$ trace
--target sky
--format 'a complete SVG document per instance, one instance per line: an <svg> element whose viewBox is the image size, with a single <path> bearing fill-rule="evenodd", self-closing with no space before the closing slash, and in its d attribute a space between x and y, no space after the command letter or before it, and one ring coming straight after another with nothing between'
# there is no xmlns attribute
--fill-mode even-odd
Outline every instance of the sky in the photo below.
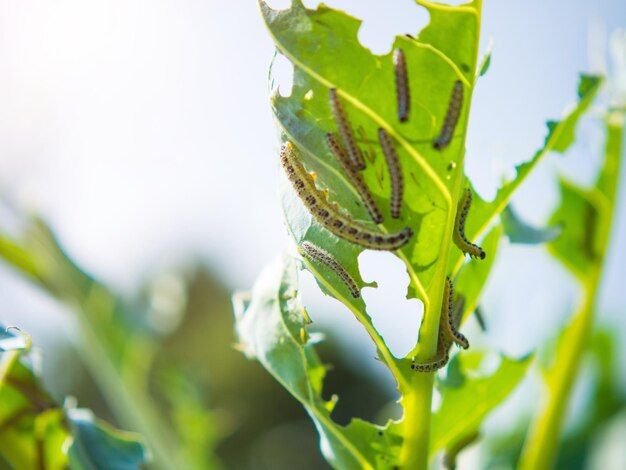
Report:
<svg viewBox="0 0 626 470"><path fill-rule="evenodd" d="M200 257L232 288L249 288L264 265L289 245L278 200L277 135L269 107L267 75L274 48L258 14L256 2L206 0L0 1L0 224L10 228L18 215L27 211L42 214L51 224L70 254L88 271L128 295L150 275ZM516 163L529 158L544 140L546 119L558 118L575 97L578 72L601 69L597 51L614 29L626 26L626 11L621 0L485 1L481 50L494 43L490 72L480 80L474 97L467 146L467 172L483 197L492 198L499 181ZM557 330L576 303L576 286L541 248L505 247L485 296L485 313L494 334L480 340L513 354L523 354ZM404 352L415 339L420 309L416 302L403 299L407 280L399 262L388 254L368 253L360 259L365 279L377 276L382 288L363 292L375 322L396 353ZM527 182L513 202L523 217L537 225L545 221L558 199L554 178L559 171L582 183L592 181L603 137L594 119L588 119L580 126L577 147L565 157L551 156ZM329 0L325 3L342 8L365 20L358 38L376 53L388 52L394 34L415 33L427 23L427 16L411 1ZM0 322L21 325L47 342L66 326L60 308L1 266L0 271ZM369 358L374 352L361 328L338 303L317 293L310 275L303 274L304 294L312 315L353 346L352 354ZM626 293L620 287L626 274L626 246L614 242L601 301L601 313L626 335L623 307ZM624 190L613 240L626 240ZM285 0L273 0L270 5L286 6ZM470 325L470 335L479 333Z"/></svg>

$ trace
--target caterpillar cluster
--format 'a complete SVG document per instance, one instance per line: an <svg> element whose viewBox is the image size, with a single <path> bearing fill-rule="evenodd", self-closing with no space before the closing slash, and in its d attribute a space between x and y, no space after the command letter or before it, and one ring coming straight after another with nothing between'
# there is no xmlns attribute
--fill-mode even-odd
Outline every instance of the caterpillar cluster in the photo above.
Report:
<svg viewBox="0 0 626 470"><path fill-rule="evenodd" d="M294 146L291 142L286 142L281 149L280 162L296 192L314 218L334 235L368 249L392 251L400 248L407 244L414 232L408 227L394 233L385 234L373 231L341 212L338 206L329 202L326 195L316 187L312 176L308 173L299 159Z"/></svg>
<svg viewBox="0 0 626 470"><path fill-rule="evenodd" d="M373 222L379 224L383 222L383 217L378 208L369 190L359 173L351 166L348 155L336 137L331 133L327 133L326 138L328 147L331 152L339 162L345 172L355 187L365 206Z"/></svg>
<svg viewBox="0 0 626 470"><path fill-rule="evenodd" d="M455 220L455 225L453 235L453 241L462 252L470 255L471 257L483 259L486 257L486 253L481 247L470 242L465 235L465 224L472 202L472 194L470 189L466 187L458 202Z"/></svg>
<svg viewBox="0 0 626 470"><path fill-rule="evenodd" d="M310 260L316 261L324 265L334 272L341 280L349 290L353 298L360 298L360 291L355 281L352 277L338 261L334 257L324 250L309 242L303 242L299 247L299 252L305 257Z"/></svg>
<svg viewBox="0 0 626 470"><path fill-rule="evenodd" d="M405 55L402 49L395 49L393 55L393 60L396 88L397 106L398 120L401 122L407 122L410 108L410 93L408 83L408 75Z"/></svg>
<svg viewBox="0 0 626 470"><path fill-rule="evenodd" d="M469 343L466 337L458 331L461 318L458 307L454 305L454 297L453 284L449 277L446 277L440 315L437 349L437 353L433 359L425 362L416 362L414 357L411 364L411 369L418 372L433 372L445 366L449 359L449 350L452 344L455 343L465 349L469 348Z"/></svg>
<svg viewBox="0 0 626 470"><path fill-rule="evenodd" d="M391 184L391 198L390 196L391 207L390 211L393 218L399 218L403 199L403 192L404 188L403 177L398 156L393 146L392 140L383 128L379 128L378 133L379 141L389 169Z"/></svg>
<svg viewBox="0 0 626 470"><path fill-rule="evenodd" d="M359 171L365 169L365 162L361 151L356 142L352 128L347 118L337 91L334 87L329 90L329 96L330 108L338 128L339 134L348 153L351 163L353 169Z"/></svg>
<svg viewBox="0 0 626 470"><path fill-rule="evenodd" d="M462 81L457 80L453 87L447 111L439 136L433 141L433 147L437 150L442 150L448 146L453 136L454 131L458 122L463 104L463 95L464 93Z"/></svg>

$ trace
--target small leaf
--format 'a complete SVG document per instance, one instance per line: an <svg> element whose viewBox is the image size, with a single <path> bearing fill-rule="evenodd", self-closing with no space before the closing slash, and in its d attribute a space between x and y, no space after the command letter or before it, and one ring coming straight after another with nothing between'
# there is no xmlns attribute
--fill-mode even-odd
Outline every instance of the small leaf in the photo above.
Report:
<svg viewBox="0 0 626 470"><path fill-rule="evenodd" d="M561 234L562 230L562 226L550 226L543 228L533 227L522 220L509 204L503 212L501 216L501 221L508 239L511 243L520 244L541 244L555 240Z"/></svg>
<svg viewBox="0 0 626 470"><path fill-rule="evenodd" d="M491 62L493 50L493 41L490 40L488 45L487 50L481 59L480 64L478 68L478 76L484 76L489 69Z"/></svg>
<svg viewBox="0 0 626 470"><path fill-rule="evenodd" d="M70 467L74 470L132 470L141 468L147 459L146 451L137 435L119 431L94 417L91 411L84 409L68 409L67 416L71 424L73 440L68 452Z"/></svg>
<svg viewBox="0 0 626 470"><path fill-rule="evenodd" d="M443 449L451 448L467 437L477 432L486 416L503 401L504 401L523 379L532 360L531 356L518 359L513 359L503 356L497 370L491 374L483 374L480 370L484 357L482 353L458 353L462 371L465 376L463 384L458 387L443 386L440 391L441 395L441 405L433 416L431 450L433 454Z"/></svg>
<svg viewBox="0 0 626 470"><path fill-rule="evenodd" d="M320 435L320 445L326 459L336 468L362 468L369 469L380 468L377 462L391 461L396 458L398 442L389 430L360 420L354 420L346 427L336 424L329 415L333 405L322 398L322 389L326 368L321 362L311 341L303 344L300 338L300 329L307 329L308 325L302 314L302 306L299 296L293 294L297 288L297 263L293 258L286 256L275 261L265 269L255 284L249 303L235 302L236 329L239 342L247 356L258 360L305 408L315 423Z"/></svg>

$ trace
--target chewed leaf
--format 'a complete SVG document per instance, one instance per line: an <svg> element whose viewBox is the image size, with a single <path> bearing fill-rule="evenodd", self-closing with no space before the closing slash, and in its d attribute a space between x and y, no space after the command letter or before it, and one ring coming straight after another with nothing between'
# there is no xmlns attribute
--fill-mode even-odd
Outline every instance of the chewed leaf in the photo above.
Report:
<svg viewBox="0 0 626 470"><path fill-rule="evenodd" d="M292 142L297 148L305 167L317 175L316 184L320 190L328 190L329 199L353 218L366 223L382 233L395 233L408 227L415 233L408 244L395 252L406 263L411 279L409 296L425 300L446 236L444 231L449 212L453 204L451 192L461 175L465 131L476 63L477 14L472 6L443 12L427 3L432 22L416 37L397 36L389 54L375 55L359 42L357 35L361 22L345 13L321 5L315 10L306 9L300 1L293 1L290 9L274 11L261 1L261 10L278 50L294 64L293 90L290 96L273 95L272 105L283 140ZM359 279L356 259L361 249L327 234L305 211L296 210L299 204L292 190L282 193L287 224L296 242L309 241L337 257L342 253L344 266L355 279ZM327 146L326 134L345 132L345 123L336 116L339 101L365 161L365 169L359 173L384 221L376 227L362 198L347 174ZM397 113L396 77L392 53L400 49L404 58L412 104L406 122L401 122ZM446 149L435 150L432 142L439 135L449 110L450 96L456 82L462 100L458 102L459 117L449 129L454 133ZM380 134L388 137L398 158L400 172L388 166L379 139ZM403 201L400 208L391 198L399 194L397 174L402 179ZM322 272L317 274L326 279L326 285L333 282L332 277ZM392 191L392 175L395 179L396 192Z"/></svg>
<svg viewBox="0 0 626 470"><path fill-rule="evenodd" d="M398 439L390 428L382 428L357 419L346 427L335 424L330 416L331 405L322 398L322 387L326 368L321 362L311 342L302 342L300 331L309 327L297 290L297 263L293 258L285 256L278 259L265 269L255 285L249 303L235 302L236 328L239 343L248 356L257 359L305 408L315 423L320 434L321 448L329 462L337 468L381 468L380 463L387 462L390 467L397 457Z"/></svg>
<svg viewBox="0 0 626 470"><path fill-rule="evenodd" d="M89 410L83 409L71 409L67 411L67 416L71 425L73 439L68 452L70 467L74 470L108 469L113 470L134 470L143 468L147 455L146 450L137 435L119 431L94 417L93 413Z"/></svg>
<svg viewBox="0 0 626 470"><path fill-rule="evenodd" d="M513 194L541 160L548 154L552 152L563 153L570 147L573 141L577 125L584 113L588 110L598 91L602 80L598 77L581 75L578 91L578 103L559 121L552 121L548 123L548 132L543 145L530 160L516 166L516 174L514 178L501 186L492 202L482 200L478 194L474 194L473 216L468 221L466 228L466 233L470 239L475 238L484 232L492 221L505 210Z"/></svg>
<svg viewBox="0 0 626 470"><path fill-rule="evenodd" d="M508 239L511 243L520 244L543 244L554 240L562 233L562 226L550 226L543 228L534 227L522 220L509 204L503 212L501 216L501 221Z"/></svg>
<svg viewBox="0 0 626 470"><path fill-rule="evenodd" d="M440 391L442 398L441 405L433 416L431 450L433 455L443 449L451 448L464 439L476 433L487 415L509 396L525 376L527 370L533 358L529 356L519 359L513 359L502 356L496 372L484 374L481 369L485 357L481 352L476 353L461 353L457 355L460 362L460 371L465 375L465 380L457 381L452 386L442 381Z"/></svg>

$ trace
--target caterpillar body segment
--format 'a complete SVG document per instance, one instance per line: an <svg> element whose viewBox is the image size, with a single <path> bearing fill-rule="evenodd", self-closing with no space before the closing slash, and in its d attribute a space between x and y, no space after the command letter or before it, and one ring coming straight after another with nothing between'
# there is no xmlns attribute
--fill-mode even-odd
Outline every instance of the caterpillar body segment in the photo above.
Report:
<svg viewBox="0 0 626 470"><path fill-rule="evenodd" d="M433 147L437 150L442 150L449 145L451 141L458 122L463 104L464 91L462 82L458 79L454 85L451 94L447 112L442 125L439 136L433 141Z"/></svg>
<svg viewBox="0 0 626 470"><path fill-rule="evenodd" d="M393 218L399 218L403 202L404 184L402 170L400 164L399 158L396 152L391 139L387 132L383 128L379 128L378 133L379 141L385 157L390 176L391 186L390 207L390 211Z"/></svg>
<svg viewBox="0 0 626 470"><path fill-rule="evenodd" d="M412 228L407 227L397 232L385 234L371 230L364 225L356 221L341 211L337 204L330 203L324 195L315 185L314 179L306 170L299 159L294 146L291 142L286 142L281 149L280 160L281 164L297 194L307 209L316 220L329 231L338 237L368 249L391 251L396 250L408 243L413 234Z"/></svg>
<svg viewBox="0 0 626 470"><path fill-rule="evenodd" d="M305 257L311 261L316 261L324 265L334 272L341 280L349 290L353 298L359 298L361 294L356 282L340 263L331 255L327 252L319 247L309 242L304 242L298 247L298 251Z"/></svg>
<svg viewBox="0 0 626 470"><path fill-rule="evenodd" d="M465 225L472 201L472 194L470 189L466 188L460 198L457 207L455 219L455 225L453 235L453 241L462 252L468 254L472 257L477 258L484 259L486 255L485 251L479 246L470 242L465 235Z"/></svg>
<svg viewBox="0 0 626 470"><path fill-rule="evenodd" d="M351 165L354 170L360 171L365 169L365 161L361 151L356 142L352 128L348 120L344 109L338 94L337 89L331 88L329 91L329 100L330 108L338 129L339 134L350 158Z"/></svg>
<svg viewBox="0 0 626 470"><path fill-rule="evenodd" d="M326 136L327 145L332 154L338 161L354 186L374 223L379 224L383 222L383 217L374 200L371 193L360 174L351 166L349 157L341 144L334 134L328 133Z"/></svg>
<svg viewBox="0 0 626 470"><path fill-rule="evenodd" d="M461 333L457 329L460 323L460 317L457 322L456 317L458 313L455 316L454 307L454 295L453 284L449 277L446 277L446 282L444 288L444 295L442 305L440 324L440 328L443 328L444 333L449 340L455 343L464 349L469 348L469 343L466 337Z"/></svg>
<svg viewBox="0 0 626 470"><path fill-rule="evenodd" d="M449 360L449 353L450 341L446 339L441 329L438 337L437 354L433 359L425 362L417 362L413 358L411 365L411 369L417 372L433 372L444 367Z"/></svg>
<svg viewBox="0 0 626 470"><path fill-rule="evenodd" d="M405 122L408 120L410 107L410 92L409 88L407 67L405 55L402 49L396 49L393 53L393 60L395 79L397 102L397 111L399 122Z"/></svg>

